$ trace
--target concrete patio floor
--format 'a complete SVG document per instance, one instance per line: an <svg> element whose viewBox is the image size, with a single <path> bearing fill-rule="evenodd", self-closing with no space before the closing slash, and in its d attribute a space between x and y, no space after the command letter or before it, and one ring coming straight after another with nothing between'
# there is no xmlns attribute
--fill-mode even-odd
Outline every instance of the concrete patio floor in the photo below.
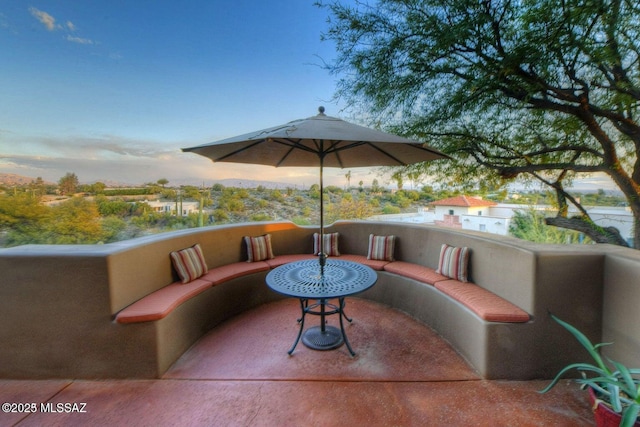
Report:
<svg viewBox="0 0 640 427"><path fill-rule="evenodd" d="M568 381L563 382L549 394L537 394L549 381L489 381L481 379L450 346L432 330L403 313L367 300L349 298L346 312L355 320L346 326L347 335L357 355L351 358L345 346L329 351L313 351L300 343L291 357L286 354L298 331L299 306L297 300L289 299L267 304L231 319L208 333L180 358L162 378L157 380L50 380L34 381L0 380L0 401L19 404L36 404L34 413L0 412L0 426L236 426L365 426L587 426L593 423L586 394ZM317 325L320 318L308 315L306 327ZM337 316L329 316L328 323L338 326ZM44 413L43 409L61 411Z"/></svg>

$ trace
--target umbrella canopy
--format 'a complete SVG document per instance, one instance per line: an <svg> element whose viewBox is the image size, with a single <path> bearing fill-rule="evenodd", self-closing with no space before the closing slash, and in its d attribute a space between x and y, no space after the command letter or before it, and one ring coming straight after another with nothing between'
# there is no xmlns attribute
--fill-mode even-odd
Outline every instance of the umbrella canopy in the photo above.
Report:
<svg viewBox="0 0 640 427"><path fill-rule="evenodd" d="M292 167L318 166L320 171L320 195L323 191L323 167L349 168L354 167L387 166L400 166L449 157L444 154L419 142L354 124L324 114L324 108L320 106L318 115L285 124L190 148L182 148L183 152L192 152L209 158L214 162L229 162L266 165L281 167L287 166ZM323 205L321 197L320 208L320 227L321 243L324 232ZM322 265L324 259L320 253Z"/></svg>
<svg viewBox="0 0 640 427"><path fill-rule="evenodd" d="M375 166L400 166L447 157L446 155L419 142L350 123L324 114L324 109L320 107L318 115L281 125L194 147L181 149L186 152L193 152L209 158L215 162L229 162L268 165L277 167L292 166L316 166L345 168Z"/></svg>

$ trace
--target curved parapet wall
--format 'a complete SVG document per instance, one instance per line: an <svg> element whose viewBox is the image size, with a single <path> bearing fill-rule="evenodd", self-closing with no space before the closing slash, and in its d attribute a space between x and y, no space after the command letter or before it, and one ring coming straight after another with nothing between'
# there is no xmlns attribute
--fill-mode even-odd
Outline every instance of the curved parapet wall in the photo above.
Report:
<svg viewBox="0 0 640 427"><path fill-rule="evenodd" d="M123 326L113 321L116 313L137 300L176 280L168 253L200 243L210 269L247 259L241 237L270 233L276 255L311 253L311 237L317 228L299 227L287 221L210 227L167 233L112 244L59 246L30 245L0 250L0 378L152 378L160 376L186 348L211 327L232 316L279 297L264 286L264 272L214 287L199 299L185 303L166 319ZM362 296L396 307L429 324L451 342L470 363L486 378L526 379L551 376L563 365L581 355L580 351L547 316L549 310L585 331L594 341L615 338L615 358L634 367L640 365L640 332L633 325L638 324L640 258L637 251L603 245L578 247L539 245L499 236L427 226L370 222L338 222L325 230L340 232L340 252L366 255L369 234L397 236L396 259L436 268L442 243L471 248L470 273L472 281L531 313L532 320L524 325L495 323L487 327L473 314L414 281L382 272L377 285ZM194 319L192 313L206 313L202 318ZM513 356L510 362L501 359L507 353ZM158 346L170 349L163 353Z"/></svg>

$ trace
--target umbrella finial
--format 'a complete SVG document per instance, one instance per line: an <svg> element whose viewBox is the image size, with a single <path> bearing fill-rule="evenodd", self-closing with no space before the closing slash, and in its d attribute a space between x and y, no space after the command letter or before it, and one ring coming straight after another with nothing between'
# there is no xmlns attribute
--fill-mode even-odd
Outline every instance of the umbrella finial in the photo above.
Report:
<svg viewBox="0 0 640 427"><path fill-rule="evenodd" d="M320 106L318 109L319 115L324 115L325 109L323 106Z"/></svg>

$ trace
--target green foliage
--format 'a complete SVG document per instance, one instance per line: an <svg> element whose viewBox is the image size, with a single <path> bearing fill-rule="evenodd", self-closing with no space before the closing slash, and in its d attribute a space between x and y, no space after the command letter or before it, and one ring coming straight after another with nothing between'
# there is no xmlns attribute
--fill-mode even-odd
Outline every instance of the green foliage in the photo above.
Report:
<svg viewBox="0 0 640 427"><path fill-rule="evenodd" d="M235 212L237 213L242 212L245 210L245 206L242 200L236 198L232 198L228 200L227 201L226 206L229 211L231 212Z"/></svg>
<svg viewBox="0 0 640 427"><path fill-rule="evenodd" d="M572 363L561 370L547 387L539 392L545 393L552 389L567 372L575 370L581 373L582 378L575 381L586 387L590 387L596 392L599 399L607 403L612 410L622 415L621 427L632 427L640 414L640 369L630 369L618 362L604 359L600 354L600 348L611 343L602 343L595 345L580 331L572 325L561 320L552 314L553 319L569 332L587 351L594 363Z"/></svg>
<svg viewBox="0 0 640 427"><path fill-rule="evenodd" d="M106 186L104 183L100 182L95 182L97 183L79 186L79 190L87 193L98 194L103 194L105 190Z"/></svg>
<svg viewBox="0 0 640 427"><path fill-rule="evenodd" d="M58 183L59 189L61 194L66 195L70 195L76 193L79 183L78 176L74 173L67 173L64 177L60 178Z"/></svg>
<svg viewBox="0 0 640 427"><path fill-rule="evenodd" d="M103 239L104 235L101 225L99 212L95 203L81 197L74 197L58 205L52 207L50 220L44 227L44 243L71 244L80 244L95 243L99 242Z"/></svg>
<svg viewBox="0 0 640 427"><path fill-rule="evenodd" d="M290 220L295 224L301 226L305 226L312 225L311 221L307 218L305 217L298 216L294 217Z"/></svg>
<svg viewBox="0 0 640 427"><path fill-rule="evenodd" d="M123 218L131 213L134 207L132 204L125 201L121 199L109 199L103 196L98 196L95 200L100 216L115 216Z"/></svg>
<svg viewBox="0 0 640 427"><path fill-rule="evenodd" d="M339 204L334 204L336 203L329 204L325 210L325 219L326 223L332 223L339 219L363 219L371 216L373 212L371 205L365 201L361 200L355 200L346 198L342 198Z"/></svg>
<svg viewBox="0 0 640 427"><path fill-rule="evenodd" d="M185 186L181 187L181 196L185 199L194 199L198 200L200 197L201 191L198 187L192 186Z"/></svg>
<svg viewBox="0 0 640 427"><path fill-rule="evenodd" d="M227 212L223 209L215 209L213 213L214 221L217 223L223 223L229 220L229 216Z"/></svg>
<svg viewBox="0 0 640 427"><path fill-rule="evenodd" d="M105 189L99 192L93 191L89 191L101 195L113 197L120 196L129 196L146 195L150 195L160 193L164 191L158 187L146 187L144 188L125 188ZM163 190L170 192L174 190Z"/></svg>
<svg viewBox="0 0 640 427"><path fill-rule="evenodd" d="M176 200L177 198L177 191L173 189L169 188L163 188L160 192L160 197L164 199L172 199Z"/></svg>
<svg viewBox="0 0 640 427"><path fill-rule="evenodd" d="M41 238L43 227L51 218L50 209L40 203L39 198L24 192L18 192L13 194L0 194L0 230L6 230L5 246L14 246L32 243L42 243Z"/></svg>
<svg viewBox="0 0 640 427"><path fill-rule="evenodd" d="M341 187L333 185L329 185L324 187L325 192L331 193L335 193L340 194L344 192L344 191Z"/></svg>
<svg viewBox="0 0 640 427"><path fill-rule="evenodd" d="M401 209L399 207L391 205L392 204L387 203L383 208L382 214L397 214L401 213Z"/></svg>
<svg viewBox="0 0 640 427"><path fill-rule="evenodd" d="M311 198L318 199L320 198L320 189L318 184L314 184L310 186L309 191L309 195Z"/></svg>
<svg viewBox="0 0 640 427"><path fill-rule="evenodd" d="M259 213L251 215L250 219L255 222L266 221L272 221L273 219L272 217L267 214L263 213Z"/></svg>
<svg viewBox="0 0 640 427"><path fill-rule="evenodd" d="M391 199L395 205L396 205L402 209L408 208L411 204L413 200L408 197L407 198L407 193L402 190L398 190L391 198Z"/></svg>
<svg viewBox="0 0 640 427"><path fill-rule="evenodd" d="M384 189L383 187L379 185L379 183L377 179L373 179L371 188L371 192L376 193L381 193L385 190Z"/></svg>
<svg viewBox="0 0 640 427"><path fill-rule="evenodd" d="M277 190L253 190L219 186L217 191L183 187L181 201L198 201L204 198L205 206L202 211L186 216L176 217L166 212L155 212L145 201L129 202L125 196L118 197L102 195L72 198L63 203L64 197L50 205L42 204L36 192L29 185L6 193L0 193L0 246L11 246L33 243L105 243L128 239L142 235L211 224L220 224L253 221L289 220L300 225L319 224L319 200L313 197L319 186L304 190L287 189L286 194ZM341 219L362 219L378 214L395 214L424 205L426 198L440 199L456 195L455 191L437 191L430 187L424 187L420 190L401 190L393 192L373 186L362 190L345 191L337 187L331 187L335 192L325 192L325 222L329 223ZM541 241L574 242L577 237L556 236L557 230L547 227L545 231L539 231ZM517 226L524 236L529 233L535 228L528 222L530 217ZM540 202L547 200L548 193L537 193L521 199ZM175 196L175 189L165 187L164 192L173 192L174 198L163 199L173 206L180 201ZM614 202L603 191L597 200ZM535 226L543 228L543 218L538 218ZM555 237L549 240L548 233ZM194 197L187 199L186 194Z"/></svg>
<svg viewBox="0 0 640 427"><path fill-rule="evenodd" d="M510 223L509 232L512 236L525 240L540 243L572 244L587 243L591 243L590 239L583 237L578 233L574 231L561 229L546 225L545 220L545 214L532 208L515 211Z"/></svg>
<svg viewBox="0 0 640 427"><path fill-rule="evenodd" d="M284 197L282 193L278 190L272 190L270 193L269 199L272 201L282 202L284 201Z"/></svg>
<svg viewBox="0 0 640 427"><path fill-rule="evenodd" d="M127 222L120 218L115 216L107 216L102 219L101 225L103 232L103 237L104 243L109 243L118 241L122 240L126 240L127 236L124 234L127 229Z"/></svg>
<svg viewBox="0 0 640 427"><path fill-rule="evenodd" d="M437 161L392 171L391 176L399 187L421 175L433 177L450 189L467 191L480 185L482 192L496 191L513 180L542 183L557 193L561 202L567 199L567 190L573 181L593 173L607 174L620 187L635 218L636 224L640 224L640 113L640 45L636 36L640 33L640 3L631 1L613 2L570 0L565 1L545 0L526 2L459 0L379 0L373 8L359 2L347 5L338 0L328 0L322 4L331 12L330 27L324 37L334 42L339 56L329 68L340 77L338 96L388 130L422 140L452 156L453 161ZM636 241L640 249L640 227L636 226ZM582 224L566 224L578 229Z"/></svg>

